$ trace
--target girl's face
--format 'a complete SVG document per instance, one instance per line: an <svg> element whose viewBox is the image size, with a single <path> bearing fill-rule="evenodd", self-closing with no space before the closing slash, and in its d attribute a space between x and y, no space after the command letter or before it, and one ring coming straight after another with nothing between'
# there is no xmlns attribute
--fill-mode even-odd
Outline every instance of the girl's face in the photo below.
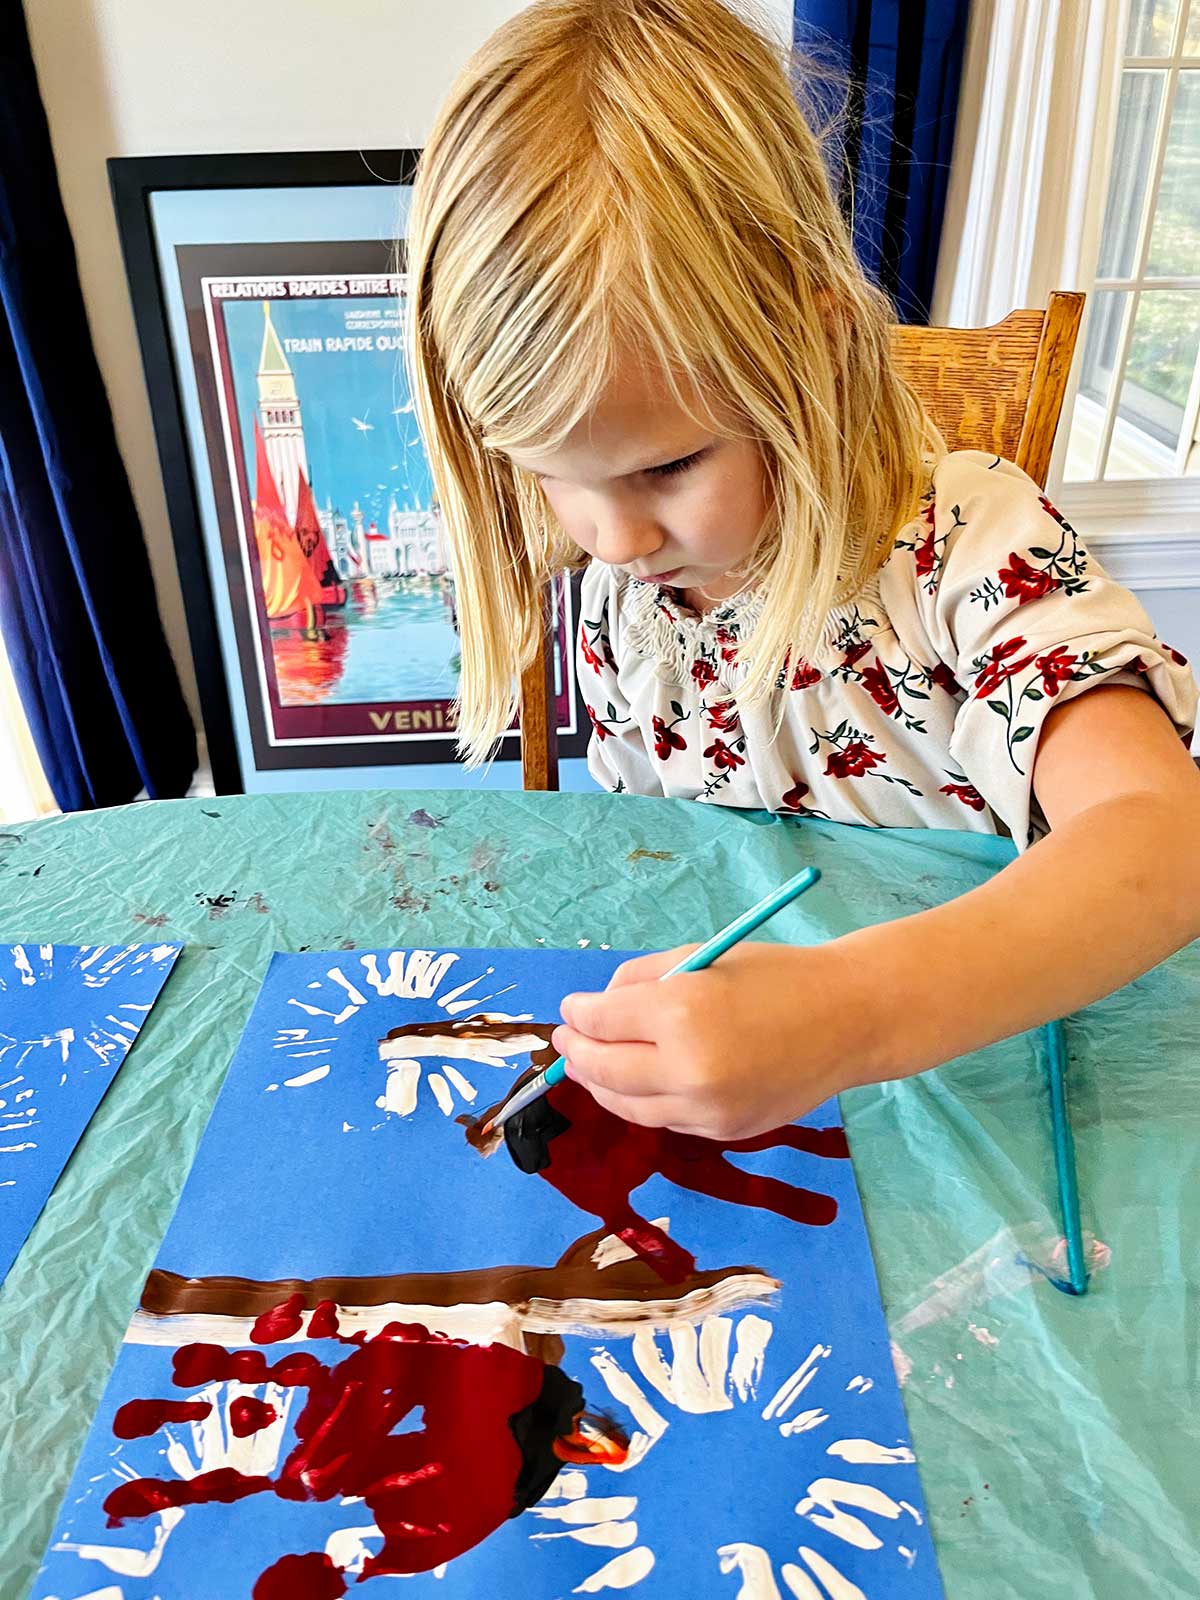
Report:
<svg viewBox="0 0 1200 1600"><path fill-rule="evenodd" d="M517 451L510 458L515 466L536 476L564 532L591 556L643 578L685 590L694 604L726 598L743 585L727 575L754 549L769 510L769 493L760 449L754 441L720 436L716 420L697 404L696 414L707 421L701 427L633 361L621 365L593 411L576 426L556 453L536 458Z"/></svg>

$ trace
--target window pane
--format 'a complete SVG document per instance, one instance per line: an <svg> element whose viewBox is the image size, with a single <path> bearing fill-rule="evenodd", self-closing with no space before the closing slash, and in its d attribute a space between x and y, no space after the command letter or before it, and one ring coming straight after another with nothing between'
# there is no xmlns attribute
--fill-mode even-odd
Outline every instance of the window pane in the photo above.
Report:
<svg viewBox="0 0 1200 1600"><path fill-rule="evenodd" d="M1200 0L1192 0L1187 27L1184 45L1185 54L1200 55Z"/></svg>
<svg viewBox="0 0 1200 1600"><path fill-rule="evenodd" d="M1122 76L1112 173L1099 257L1098 276L1126 278L1133 274L1136 264L1136 250L1153 156L1155 135L1166 75L1158 71L1125 71Z"/></svg>
<svg viewBox="0 0 1200 1600"><path fill-rule="evenodd" d="M1119 350L1122 325L1131 296L1127 291L1098 291L1091 297L1081 368L1081 376L1074 404L1064 471L1065 481L1094 481L1099 475L1100 454L1115 364Z"/></svg>
<svg viewBox="0 0 1200 1600"><path fill-rule="evenodd" d="M1156 204L1146 273L1161 276L1200 276L1200 70L1187 70L1179 74L1159 192Z"/></svg>
<svg viewBox="0 0 1200 1600"><path fill-rule="evenodd" d="M1200 291L1143 291L1136 313L1133 336L1120 393L1118 416L1105 478L1175 476L1175 457L1200 347Z"/></svg>
<svg viewBox="0 0 1200 1600"><path fill-rule="evenodd" d="M1171 54L1175 24L1179 7L1179 0L1131 0L1125 55L1158 56Z"/></svg>

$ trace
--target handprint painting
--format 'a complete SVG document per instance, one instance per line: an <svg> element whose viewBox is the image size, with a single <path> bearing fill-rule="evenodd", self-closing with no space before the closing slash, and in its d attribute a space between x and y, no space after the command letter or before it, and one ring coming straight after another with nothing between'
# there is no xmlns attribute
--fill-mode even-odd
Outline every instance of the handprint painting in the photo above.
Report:
<svg viewBox="0 0 1200 1600"><path fill-rule="evenodd" d="M621 957L606 952L403 950L276 956L265 980L86 1443L33 1594L36 1600L320 1600L390 1592L463 1600L490 1594L552 1600L571 1595L730 1596L732 1600L851 1600L942 1595L850 1162L835 1102L795 1126L731 1146L627 1126L566 1081L504 1137L482 1135L488 1111L552 1055L547 1042L565 992L604 986Z"/></svg>

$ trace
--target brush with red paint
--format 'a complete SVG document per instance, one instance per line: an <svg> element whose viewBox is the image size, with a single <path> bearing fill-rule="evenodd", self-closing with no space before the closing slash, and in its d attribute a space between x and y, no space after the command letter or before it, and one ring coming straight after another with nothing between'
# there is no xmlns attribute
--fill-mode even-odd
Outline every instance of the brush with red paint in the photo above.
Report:
<svg viewBox="0 0 1200 1600"><path fill-rule="evenodd" d="M667 978L704 969L784 907L818 882L821 875L819 869L808 867L760 900L663 976ZM485 1136L544 1095L565 1078L565 1063L561 1056L513 1094L482 1130Z"/></svg>

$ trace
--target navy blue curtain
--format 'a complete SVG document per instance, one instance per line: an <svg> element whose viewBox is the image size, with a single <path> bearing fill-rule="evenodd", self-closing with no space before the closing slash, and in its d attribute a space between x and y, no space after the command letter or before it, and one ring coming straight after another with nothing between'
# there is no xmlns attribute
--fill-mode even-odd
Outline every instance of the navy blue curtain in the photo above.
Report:
<svg viewBox="0 0 1200 1600"><path fill-rule="evenodd" d="M144 787L151 797L184 794L196 767L196 738L161 627L148 560L91 340L22 6L11 1L0 6L0 633L50 786L62 809L74 810L129 801Z"/></svg>
<svg viewBox="0 0 1200 1600"><path fill-rule="evenodd" d="M951 155L970 0L795 0L794 36L797 47L833 64L847 75L849 100L842 142L833 152L834 177L847 215L853 210L855 248L866 272L892 297L902 322L927 323L932 296Z"/></svg>

